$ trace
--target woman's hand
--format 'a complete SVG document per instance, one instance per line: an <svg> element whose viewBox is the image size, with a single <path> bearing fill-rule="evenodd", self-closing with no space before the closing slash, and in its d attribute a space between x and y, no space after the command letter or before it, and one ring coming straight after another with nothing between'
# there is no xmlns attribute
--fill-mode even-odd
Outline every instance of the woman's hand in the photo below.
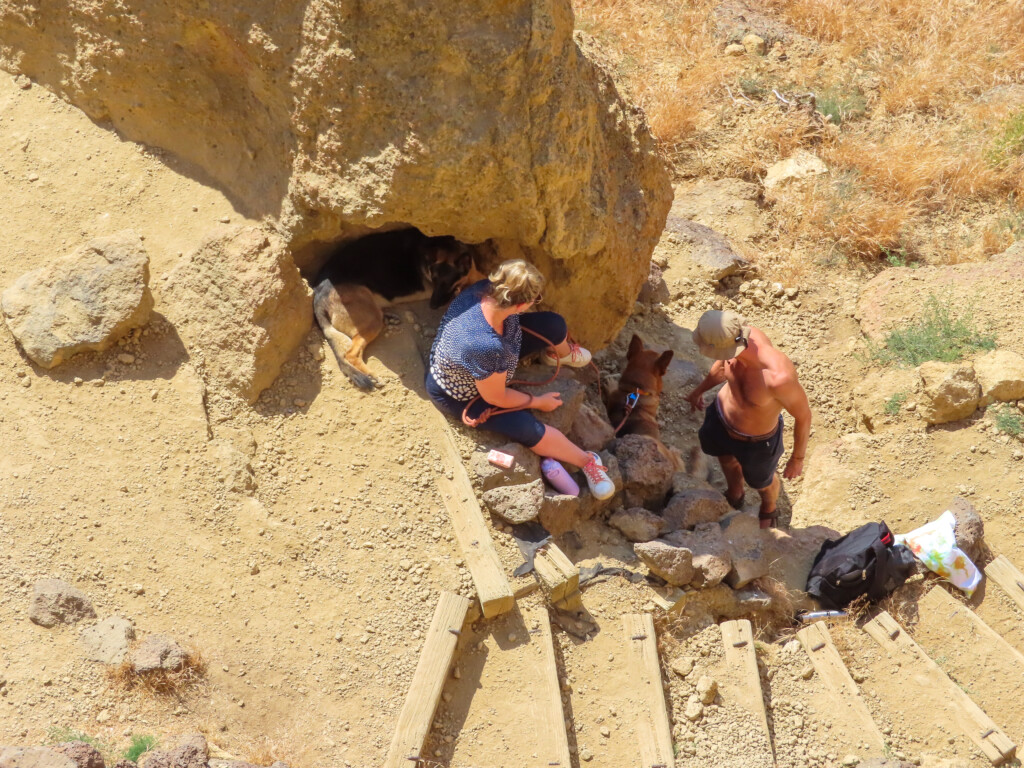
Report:
<svg viewBox="0 0 1024 768"><path fill-rule="evenodd" d="M553 411L562 405L561 394L558 392L550 392L540 395L534 396L531 408L545 412L549 412Z"/></svg>

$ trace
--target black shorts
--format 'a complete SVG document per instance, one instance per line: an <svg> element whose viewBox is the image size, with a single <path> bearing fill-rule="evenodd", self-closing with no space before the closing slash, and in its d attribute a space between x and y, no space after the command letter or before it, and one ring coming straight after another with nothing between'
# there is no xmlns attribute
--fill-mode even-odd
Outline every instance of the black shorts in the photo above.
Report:
<svg viewBox="0 0 1024 768"><path fill-rule="evenodd" d="M783 418L780 413L778 428L772 436L764 440L753 442L738 440L730 436L722 420L716 403L712 402L706 409L704 422L699 431L698 435L703 452L710 456L734 456L741 466L745 482L754 489L764 489L771 485L784 449L783 440Z"/></svg>

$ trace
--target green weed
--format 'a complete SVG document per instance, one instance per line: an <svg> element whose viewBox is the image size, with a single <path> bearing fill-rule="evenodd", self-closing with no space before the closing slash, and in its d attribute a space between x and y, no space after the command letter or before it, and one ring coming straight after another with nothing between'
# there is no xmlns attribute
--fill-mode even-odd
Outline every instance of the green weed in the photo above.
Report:
<svg viewBox="0 0 1024 768"><path fill-rule="evenodd" d="M1011 162L1020 155L1024 155L1024 108L1008 116L999 135L993 143L987 155L988 161L993 165L999 166Z"/></svg>
<svg viewBox="0 0 1024 768"><path fill-rule="evenodd" d="M1014 437L1021 435L1024 430L1024 422L1021 415L1008 407L1004 405L996 412L994 418L996 427L999 431Z"/></svg>
<svg viewBox="0 0 1024 768"><path fill-rule="evenodd" d="M770 93L770 89L769 85L759 78L747 78L741 77L739 80L739 86L742 93L746 96L752 98L763 99Z"/></svg>
<svg viewBox="0 0 1024 768"><path fill-rule="evenodd" d="M816 101L817 110L823 115L828 117L832 123L839 125L848 120L862 118L866 113L866 101L864 95L858 90L849 91L834 87L830 87L817 94Z"/></svg>
<svg viewBox="0 0 1024 768"><path fill-rule="evenodd" d="M890 416L896 416L901 410L907 399L907 393L903 392L897 392L887 401L884 407L884 412Z"/></svg>
<svg viewBox="0 0 1024 768"><path fill-rule="evenodd" d="M48 731L48 741L52 744L57 744L69 742L78 741L86 743L101 751L105 749L104 745L96 739L82 732L71 728L63 727L51 727Z"/></svg>
<svg viewBox="0 0 1024 768"><path fill-rule="evenodd" d="M156 736L133 734L128 748L122 754L123 758L131 761L137 763L141 755L153 749L157 744Z"/></svg>
<svg viewBox="0 0 1024 768"><path fill-rule="evenodd" d="M977 327L970 312L956 316L948 305L948 301L942 301L933 294L928 297L923 315L920 319L889 331L882 346L868 342L871 356L880 363L913 366L932 360L947 362L957 361L970 352L995 349L995 335L984 332Z"/></svg>

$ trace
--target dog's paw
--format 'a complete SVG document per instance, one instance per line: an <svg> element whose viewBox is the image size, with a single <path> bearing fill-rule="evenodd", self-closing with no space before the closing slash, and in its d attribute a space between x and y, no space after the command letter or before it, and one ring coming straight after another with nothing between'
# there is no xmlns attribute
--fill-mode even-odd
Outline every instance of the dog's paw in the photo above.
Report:
<svg viewBox="0 0 1024 768"><path fill-rule="evenodd" d="M377 381L373 376L359 372L355 372L350 375L351 382L359 389L367 392L372 391L379 385Z"/></svg>

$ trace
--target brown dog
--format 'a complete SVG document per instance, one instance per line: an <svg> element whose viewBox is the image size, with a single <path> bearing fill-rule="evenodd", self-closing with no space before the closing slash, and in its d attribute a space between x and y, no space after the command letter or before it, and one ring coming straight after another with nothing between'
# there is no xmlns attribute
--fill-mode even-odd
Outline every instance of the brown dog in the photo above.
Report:
<svg viewBox="0 0 1024 768"><path fill-rule="evenodd" d="M611 424L618 428L616 435L639 434L652 437L660 441L660 427L657 417L663 385L662 380L674 355L672 349L661 353L646 349L640 337L634 334L628 348L626 365L619 379L618 388L606 396L606 404Z"/></svg>
<svg viewBox="0 0 1024 768"><path fill-rule="evenodd" d="M382 307L393 303L429 299L431 308L439 308L448 302L467 284L480 274L475 268L471 249L451 237L428 237L413 228L370 235L342 246L332 255L314 283L314 314L343 373L360 389L371 390L377 385L363 359L364 350L381 332L385 325Z"/></svg>

